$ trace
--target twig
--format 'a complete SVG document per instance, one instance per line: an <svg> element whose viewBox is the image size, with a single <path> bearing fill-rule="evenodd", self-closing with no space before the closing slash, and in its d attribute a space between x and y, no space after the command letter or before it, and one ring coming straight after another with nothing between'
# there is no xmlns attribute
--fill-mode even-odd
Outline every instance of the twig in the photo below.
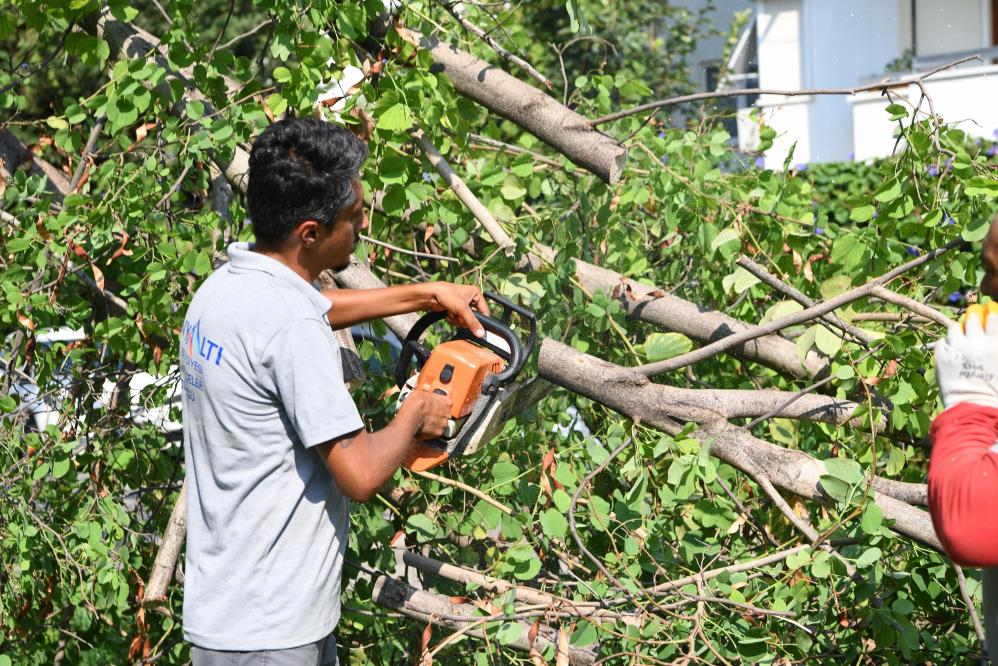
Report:
<svg viewBox="0 0 998 666"><path fill-rule="evenodd" d="M935 322L947 328L955 323L954 321L937 310L908 297L898 294L883 287L877 286L872 289L871 295L879 299L896 305Z"/></svg>
<svg viewBox="0 0 998 666"><path fill-rule="evenodd" d="M647 376L651 376L675 370L709 358L734 346L806 321L820 316L861 298L871 296L875 287L880 287L907 271L922 265L965 243L958 237L942 247L927 253L894 269L862 285L796 313L759 325L729 336L695 350L670 359L632 368L629 372Z"/></svg>
<svg viewBox="0 0 998 666"><path fill-rule="evenodd" d="M429 140L421 129L416 129L412 134L412 138L416 141L432 166L436 169L447 184L501 249L511 253L515 244L491 213L471 191L460 177L453 170L436 148Z"/></svg>
<svg viewBox="0 0 998 666"><path fill-rule="evenodd" d="M420 258L431 259L447 262L461 263L459 259L443 255L429 253L406 249L378 240L361 233L360 238L365 241L378 246L383 247L396 252Z"/></svg>
<svg viewBox="0 0 998 666"><path fill-rule="evenodd" d="M514 155L525 154L529 155L536 161L553 167L562 168L562 164L556 160L525 148L500 141L478 134L471 134L467 137L473 142L480 143ZM580 172L572 172L577 177L581 177Z"/></svg>
<svg viewBox="0 0 998 666"><path fill-rule="evenodd" d="M267 27L273 24L274 20L271 18L264 21L248 31L237 36L218 47L223 50L227 49L239 42L253 35Z"/></svg>
<svg viewBox="0 0 998 666"><path fill-rule="evenodd" d="M482 491L455 480L446 478L430 472L422 471L412 472L421 477L458 488L470 494L475 496L509 515L513 515L513 510L501 503Z"/></svg>
<svg viewBox="0 0 998 666"><path fill-rule="evenodd" d="M784 282L772 274L762 266L742 254L738 259L736 263L769 286L799 303L805 307L814 307L816 302L789 284ZM873 341L873 337L867 332L846 323L833 313L829 313L818 318L823 321L841 330L866 345Z"/></svg>
<svg viewBox="0 0 998 666"><path fill-rule="evenodd" d="M613 451L609 455L606 460L587 475L583 480L573 495L568 509L569 529L579 549L616 588L630 595L628 588L612 575L599 559L594 556L585 546L578 534L575 519L575 509L582 492L588 487L593 478L601 472L626 448L632 444L629 437Z"/></svg>
<svg viewBox="0 0 998 666"><path fill-rule="evenodd" d="M892 88L912 86L939 72L972 60L981 60L980 56L976 55L962 58L941 66L914 79L902 80L890 80L854 87L801 89L793 90L759 88L739 89L697 93L650 102L600 117L590 121L593 127L633 115L683 103L712 99L746 95L772 95L788 97L810 95L854 95L861 92L874 91L885 91Z"/></svg>
<svg viewBox="0 0 998 666"><path fill-rule="evenodd" d="M176 180L170 188L155 205L153 209L155 210L160 208L180 187L184 178L185 178L191 167L189 164L185 166Z"/></svg>
<svg viewBox="0 0 998 666"><path fill-rule="evenodd" d="M553 87L552 82L527 62L518 56L508 51L483 30L460 15L456 8L454 3L444 0L440 4L467 30L483 40L492 48L501 59L517 66L534 79L542 84L549 90Z"/></svg>
<svg viewBox="0 0 998 666"><path fill-rule="evenodd" d="M695 583L699 579L706 581L725 574L741 572L762 567L781 562L794 554L811 547L810 545L802 544L760 558L713 569L660 584L645 590L646 593L659 596L668 594L673 590ZM836 546L841 546L855 543L855 539L843 539L830 542ZM607 604L614 604L619 600L609 600ZM623 602L624 598L618 601Z"/></svg>
<svg viewBox="0 0 998 666"><path fill-rule="evenodd" d="M93 151L97 141L104 127L106 119L103 113L98 116L95 124L90 133L82 153L78 164L69 184L69 191L74 193L81 180L87 164L87 160Z"/></svg>
<svg viewBox="0 0 998 666"><path fill-rule="evenodd" d="M976 610L976 606L973 601L969 593L967 586L966 579L961 566L954 563L954 568L957 574L959 587L961 595L968 609L975 632L979 640L982 650L987 657L988 649L986 638Z"/></svg>

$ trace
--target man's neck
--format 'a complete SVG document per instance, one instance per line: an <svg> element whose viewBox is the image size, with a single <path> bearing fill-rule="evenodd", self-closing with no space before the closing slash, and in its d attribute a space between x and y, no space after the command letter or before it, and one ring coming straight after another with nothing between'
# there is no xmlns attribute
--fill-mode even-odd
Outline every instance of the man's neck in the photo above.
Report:
<svg viewBox="0 0 998 666"><path fill-rule="evenodd" d="M318 274L313 275L307 264L301 261L300 250L296 247L291 247L277 248L270 246L257 243L250 246L251 250L269 257L286 266L305 280L311 284L315 282L318 278Z"/></svg>

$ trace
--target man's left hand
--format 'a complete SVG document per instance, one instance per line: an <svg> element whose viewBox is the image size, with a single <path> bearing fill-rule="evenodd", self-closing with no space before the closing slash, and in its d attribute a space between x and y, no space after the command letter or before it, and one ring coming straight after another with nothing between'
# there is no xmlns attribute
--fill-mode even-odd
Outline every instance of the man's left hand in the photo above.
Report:
<svg viewBox="0 0 998 666"><path fill-rule="evenodd" d="M431 299L427 309L437 312L446 312L448 322L455 326L465 327L478 337L485 336L485 330L475 316L474 310L489 317L490 312L487 302L480 289L473 285L462 285L445 282L438 282L431 285Z"/></svg>

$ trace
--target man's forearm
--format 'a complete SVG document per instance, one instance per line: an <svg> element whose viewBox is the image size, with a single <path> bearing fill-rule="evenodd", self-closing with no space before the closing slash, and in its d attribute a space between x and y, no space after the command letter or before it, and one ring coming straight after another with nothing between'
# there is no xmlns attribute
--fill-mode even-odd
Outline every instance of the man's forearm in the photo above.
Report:
<svg viewBox="0 0 998 666"><path fill-rule="evenodd" d="M391 316L429 309L434 302L435 283L422 283L367 290L326 290L322 292L333 304L326 317L334 329L342 329L353 325Z"/></svg>
<svg viewBox="0 0 998 666"><path fill-rule="evenodd" d="M352 437L320 445L319 452L331 474L337 481L345 495L357 501L366 501L374 495L404 462L416 434L421 426L420 416L412 410L403 409L384 429L371 433L363 431Z"/></svg>

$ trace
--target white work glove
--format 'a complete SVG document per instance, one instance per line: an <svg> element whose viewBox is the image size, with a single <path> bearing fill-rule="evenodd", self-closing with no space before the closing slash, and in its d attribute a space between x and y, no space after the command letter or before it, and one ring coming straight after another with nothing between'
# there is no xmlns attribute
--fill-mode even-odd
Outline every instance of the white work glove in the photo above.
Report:
<svg viewBox="0 0 998 666"><path fill-rule="evenodd" d="M979 317L975 314L967 318L964 331L960 324L950 325L946 338L936 342L936 372L940 396L946 409L962 401L998 409L998 315L990 313L984 328Z"/></svg>

